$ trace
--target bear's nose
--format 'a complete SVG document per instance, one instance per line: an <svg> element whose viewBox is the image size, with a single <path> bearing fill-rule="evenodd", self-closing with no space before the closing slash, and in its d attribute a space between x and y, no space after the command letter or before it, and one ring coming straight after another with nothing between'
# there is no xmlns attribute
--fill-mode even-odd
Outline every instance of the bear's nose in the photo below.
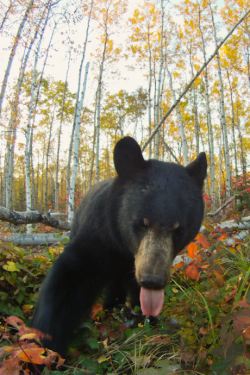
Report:
<svg viewBox="0 0 250 375"><path fill-rule="evenodd" d="M151 289L157 289L155 290L162 289L165 287L164 279L162 276L146 274L142 274L140 277L140 283L141 283L143 287Z"/></svg>

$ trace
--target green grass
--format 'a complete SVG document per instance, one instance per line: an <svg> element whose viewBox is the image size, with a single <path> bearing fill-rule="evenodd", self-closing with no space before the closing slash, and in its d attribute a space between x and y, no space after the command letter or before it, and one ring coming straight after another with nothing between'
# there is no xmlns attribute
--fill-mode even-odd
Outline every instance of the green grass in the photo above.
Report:
<svg viewBox="0 0 250 375"><path fill-rule="evenodd" d="M115 311L113 314L101 311L94 319L84 323L78 333L67 360L68 369L64 374L125 374L129 375L142 374L158 375L163 374L212 374L210 375L250 374L250 334L247 329L250 325L250 295L249 291L250 261L250 252L249 239L235 249L218 246L216 257L208 257L205 252L200 251L201 261L196 265L199 269L199 280L191 280L184 267L174 271L170 282L166 289L164 308L156 324L151 325L139 314L135 315L133 328L126 327L126 318L121 311ZM45 248L41 252L31 249L25 250L11 244L0 244L0 281L1 285L0 300L0 309L1 329L5 334L0 341L0 347L10 346L17 349L19 344L16 332L4 326L6 317L13 315L19 317L29 326L39 286L52 262L60 253L63 247ZM14 361L13 351L2 354L2 360ZM12 261L12 271L2 267ZM210 244L214 249L215 242L210 239ZM50 374L60 373L56 371Z"/></svg>

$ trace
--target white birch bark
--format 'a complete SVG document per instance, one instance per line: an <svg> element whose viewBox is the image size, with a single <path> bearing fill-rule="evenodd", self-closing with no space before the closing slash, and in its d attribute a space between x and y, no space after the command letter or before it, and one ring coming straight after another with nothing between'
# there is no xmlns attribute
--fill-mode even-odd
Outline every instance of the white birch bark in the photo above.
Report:
<svg viewBox="0 0 250 375"><path fill-rule="evenodd" d="M49 53L52 42L57 25L59 21L59 19L54 25L50 39L48 46L46 49L46 53L45 57L41 74L39 78L40 81L42 81ZM33 124L35 123L36 111L37 106L40 94L40 90L42 86L43 85L38 85L37 90L35 102L34 107ZM42 34L44 34L44 31L48 21L49 12L50 8L49 8L47 16L44 27L43 28Z"/></svg>
<svg viewBox="0 0 250 375"><path fill-rule="evenodd" d="M160 119L160 109L161 105L160 100L161 82L162 78L163 60L163 43L164 23L164 13L163 0L161 0L161 43L160 52L161 50L160 57L160 65L158 75L158 84L156 97L156 101L155 126L157 125ZM155 137L154 159L159 159L159 146L160 132L160 128Z"/></svg>
<svg viewBox="0 0 250 375"><path fill-rule="evenodd" d="M15 54L23 29L28 17L29 13L32 8L34 1L35 0L30 0L30 1L27 7L23 18L20 24L16 35L14 41L10 54L6 70L5 72L0 95L0 114L1 116L3 101L4 97L8 79L13 61Z"/></svg>
<svg viewBox="0 0 250 375"><path fill-rule="evenodd" d="M14 160L14 148L16 137L16 133L14 125L14 121L16 117L17 113L17 99L19 99L19 94L21 90L22 83L22 79L24 75L25 63L25 59L28 55L28 52L26 55L26 50L25 48L21 64L21 68L19 74L16 91L15 90L14 102L12 106L11 116L8 127L6 145L5 159L4 170L4 180L2 194L3 201L6 208L11 209L12 201L12 184L13 180Z"/></svg>
<svg viewBox="0 0 250 375"><path fill-rule="evenodd" d="M184 124L183 123L181 114L179 108L178 104L176 107L177 120L178 118L179 131L182 143L182 150L184 161L184 166L188 165L189 163L188 153L187 142L185 134ZM173 86L172 76L170 70L169 72L168 64L166 61L166 68L169 78L169 83L172 96L174 104L176 101L176 97L175 92Z"/></svg>
<svg viewBox="0 0 250 375"><path fill-rule="evenodd" d="M69 196L68 209L68 219L70 223L72 222L74 215L74 201L75 185L77 172L78 160L79 138L80 121L81 117L81 110L83 103L85 95L86 89L88 72L89 66L89 62L86 64L84 82L79 105L77 109L76 120L75 132L74 147L74 153L73 166L71 179L70 184Z"/></svg>
<svg viewBox="0 0 250 375"><path fill-rule="evenodd" d="M241 161L242 173L245 177L246 174L246 162L244 154L243 141L240 124L239 111L238 105L239 99L237 96L237 102L236 111L237 119L236 123L241 147L240 148Z"/></svg>
<svg viewBox="0 0 250 375"><path fill-rule="evenodd" d="M230 76L228 70L227 71L227 75L229 84L230 94L231 107L232 117L232 135L234 147L234 155L235 173L236 178L238 175L238 171L237 154L237 147L235 133L235 118L234 109L233 94L233 90L232 85L230 81Z"/></svg>
<svg viewBox="0 0 250 375"><path fill-rule="evenodd" d="M40 39L42 39L44 32L48 19L50 9L45 7L41 16L38 24L37 24L34 36L32 38L26 54L23 62L22 62L16 90L15 97L13 105L13 110L11 113L11 117L9 127L9 131L10 135L12 134L10 145L7 149L11 153L8 157L10 162L9 165L11 170L8 174L8 179L7 184L9 192L12 192L12 188L14 165L14 153L16 137L16 130L17 110L19 103L19 99L21 92L22 87L26 68L30 53L32 49L34 42L36 41L41 24L44 18L45 13L48 11ZM7 198L6 207L10 208L11 203L11 199L9 199L9 194L7 194ZM32 156L32 140L31 139L30 146L30 155ZM31 137L33 136L33 132L31 132ZM34 118L33 121L34 124ZM32 158L31 156L31 162Z"/></svg>
<svg viewBox="0 0 250 375"><path fill-rule="evenodd" d="M48 181L49 163L49 156L51 147L51 143L52 129L54 121L56 104L54 102L54 105L52 117L50 122L49 131L48 141L47 145L46 156L45 175L45 192L44 197L45 197L44 201L45 205L45 208L47 208L48 202Z"/></svg>
<svg viewBox="0 0 250 375"><path fill-rule="evenodd" d="M142 153L150 143L156 133L160 128L164 122L176 107L181 100L186 94L195 81L200 75L203 71L213 59L218 51L232 34L235 30L240 24L249 14L250 12L250 8L237 23L233 26L229 32L225 37L218 45L218 46L213 53L209 58L203 65L196 74L195 76L189 83L180 95L178 99L176 101L171 107L164 115L160 121L146 141L142 147Z"/></svg>
<svg viewBox="0 0 250 375"><path fill-rule="evenodd" d="M199 152L199 126L198 115L197 104L196 89L195 84L194 82L192 86L193 100L194 119L195 133L195 140L196 152L196 156L198 156ZM194 70L192 58L192 47L190 44L189 48L189 52L190 64L191 69L192 77L194 77Z"/></svg>
<svg viewBox="0 0 250 375"><path fill-rule="evenodd" d="M15 1L12 1L7 8L5 14L3 16L0 26L0 32L3 28L5 23L8 18L9 13L10 13L14 6Z"/></svg>
<svg viewBox="0 0 250 375"><path fill-rule="evenodd" d="M31 198L31 191L30 168L30 153L31 131L31 122L34 111L34 98L35 94L36 76L38 58L42 41L43 33L42 33L39 40L36 52L35 57L34 65L32 74L31 95L31 97L29 107L28 121L26 133L25 159L25 171L26 177L25 175L26 187L26 209L28 210L30 209L32 205ZM32 229L32 225L27 225L27 233L31 233Z"/></svg>
<svg viewBox="0 0 250 375"><path fill-rule="evenodd" d="M225 160L226 174L226 197L230 197L231 195L231 179L230 162L229 149L228 140L227 129L226 120L225 109L224 90L222 78L221 65L219 51L218 51L216 55L217 59L218 69L218 74L220 86L221 106L221 118L222 126L224 137ZM213 28L213 33L215 46L217 49L218 45L218 41L216 33L216 29L215 25L213 12L211 4L211 1L209 0L209 5L210 9Z"/></svg>
<svg viewBox="0 0 250 375"><path fill-rule="evenodd" d="M218 143L219 153L219 202L221 206L221 194L222 178L222 168L221 151L221 134L220 134Z"/></svg>
<svg viewBox="0 0 250 375"><path fill-rule="evenodd" d="M94 129L93 138L92 147L91 164L89 176L89 184L88 188L90 189L92 184L93 174L94 164L95 156L95 152L96 134L96 105L95 105L94 118L94 122L93 120L94 125ZM95 102L96 104L97 98L97 92L96 90L95 98Z"/></svg>
<svg viewBox="0 0 250 375"><path fill-rule="evenodd" d="M108 33L106 28L105 31L105 39L103 49L102 59L100 64L98 82L97 98L96 105L96 114L97 112L96 119L96 165L95 178L95 182L99 182L100 176L99 163L100 143L100 121L101 103L102 83L102 78L106 53L106 49L108 38Z"/></svg>
<svg viewBox="0 0 250 375"><path fill-rule="evenodd" d="M205 75L204 73L205 81L205 85L206 107L207 116L208 132L208 138L209 152L210 172L211 190L211 194L212 208L214 208L216 196L215 175L215 170L214 149L214 142L212 124L211 115L210 102L209 87L208 78L208 74L207 65L205 68ZM200 11L199 14L199 18L198 27L200 32L202 43L202 51L203 55L204 63L206 62L206 48L204 36L201 26Z"/></svg>
<svg viewBox="0 0 250 375"><path fill-rule="evenodd" d="M150 35L149 26L148 29L148 44L149 62L149 74L148 99L148 122L149 138L151 134L151 96L152 78L152 55L151 50ZM151 143L149 145L149 159L151 159L152 150Z"/></svg>
<svg viewBox="0 0 250 375"><path fill-rule="evenodd" d="M70 141L68 158L67 171L66 181L67 185L67 191L69 197L70 181L70 175L71 163L73 146L74 132L75 132L76 118L79 102L79 98L81 87L81 79L83 64L85 57L87 45L88 40L89 28L92 12L94 0L92 0L91 3L90 11L89 13L87 26L85 40L84 44L82 57L79 69L78 82L78 86L76 100L75 110L73 127L72 128L71 137Z"/></svg>
<svg viewBox="0 0 250 375"><path fill-rule="evenodd" d="M59 200L59 184L58 180L59 170L59 162L60 150L61 138L62 128L64 117L64 111L66 95L68 80L68 74L70 65L71 55L72 48L70 48L68 64L66 74L64 85L63 95L61 109L60 123L58 131L58 136L57 153L56 164L55 183L55 208L58 212L59 207L59 203L58 198Z"/></svg>

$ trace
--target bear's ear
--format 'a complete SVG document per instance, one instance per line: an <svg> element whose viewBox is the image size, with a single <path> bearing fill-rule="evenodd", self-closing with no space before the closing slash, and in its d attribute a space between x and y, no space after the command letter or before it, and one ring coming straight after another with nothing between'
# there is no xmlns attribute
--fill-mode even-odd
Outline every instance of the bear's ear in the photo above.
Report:
<svg viewBox="0 0 250 375"><path fill-rule="evenodd" d="M200 188L201 189L202 189L204 180L206 178L207 174L207 161L205 152L201 152L194 161L189 164L189 165L185 167L188 172L190 176L194 178Z"/></svg>
<svg viewBox="0 0 250 375"><path fill-rule="evenodd" d="M127 136L119 140L116 144L114 150L114 165L119 177L123 177L128 178L139 171L145 168L147 164L142 155L141 149L138 143L131 137Z"/></svg>

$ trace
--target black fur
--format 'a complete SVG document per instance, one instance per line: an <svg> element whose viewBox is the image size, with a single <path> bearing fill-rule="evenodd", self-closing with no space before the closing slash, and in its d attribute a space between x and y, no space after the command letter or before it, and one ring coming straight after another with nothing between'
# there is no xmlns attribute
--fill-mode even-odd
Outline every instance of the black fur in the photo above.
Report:
<svg viewBox="0 0 250 375"><path fill-rule="evenodd" d="M184 248L198 233L203 217L203 210L202 187L207 167L205 154L201 153L197 159L186 168L175 164L154 160L144 161L140 148L136 141L130 137L125 137L117 143L114 152L114 162L119 177L98 183L85 195L75 216L71 231L71 238L64 251L54 263L41 288L33 321L33 327L51 335L53 341L45 340L43 344L53 350L65 356L74 332L82 320L87 318L98 295L106 288L105 307L109 308L125 302L126 298L130 295L132 305L139 305L139 295L140 287L135 278L134 267L134 259L142 239L148 229L142 226L143 218L148 218L151 226L162 232L168 232L177 221L180 225L173 233L174 255Z"/></svg>

